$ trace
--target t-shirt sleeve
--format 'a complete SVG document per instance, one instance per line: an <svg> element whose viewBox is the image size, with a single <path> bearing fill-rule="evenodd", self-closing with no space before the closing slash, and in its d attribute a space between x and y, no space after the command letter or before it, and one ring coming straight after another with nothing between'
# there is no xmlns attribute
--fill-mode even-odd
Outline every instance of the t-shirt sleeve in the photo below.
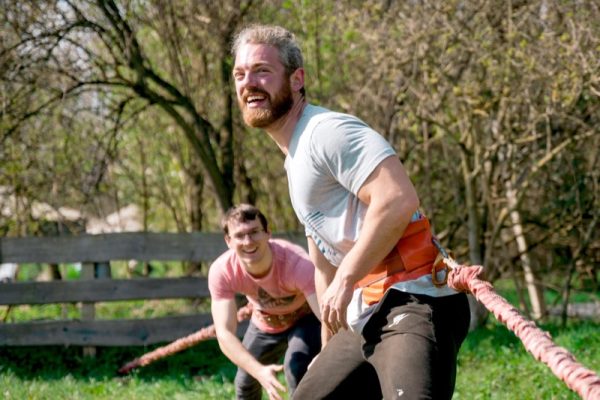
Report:
<svg viewBox="0 0 600 400"><path fill-rule="evenodd" d="M338 116L332 117L320 122L314 131L311 143L311 150L318 161L320 168L324 169L349 191L356 195L363 184L376 167L386 158L395 154L394 148L379 134L359 119L339 114Z"/></svg>
<svg viewBox="0 0 600 400"><path fill-rule="evenodd" d="M314 267L311 261L307 258L300 258L296 266L297 271L301 271L298 275L297 273L298 278L297 279L298 287L303 293L305 297L309 296L315 293L314 272Z"/></svg>
<svg viewBox="0 0 600 400"><path fill-rule="evenodd" d="M287 250L287 266L286 270L287 274L286 281L293 283L295 290L301 291L305 297L315 293L314 274L314 266L305 250L300 246L289 243L284 244Z"/></svg>
<svg viewBox="0 0 600 400"><path fill-rule="evenodd" d="M227 253L225 253L212 263L209 269L208 278L208 287L211 295L211 299L216 300L224 300L233 299L235 296L235 292L232 286L232 278L233 272L229 257L226 257Z"/></svg>
<svg viewBox="0 0 600 400"><path fill-rule="evenodd" d="M275 261L279 266L281 273L278 284L282 286L289 293L296 293L301 292L306 296L315 293L314 276L314 267L306 251L301 246L283 239L272 239L272 249L274 253Z"/></svg>

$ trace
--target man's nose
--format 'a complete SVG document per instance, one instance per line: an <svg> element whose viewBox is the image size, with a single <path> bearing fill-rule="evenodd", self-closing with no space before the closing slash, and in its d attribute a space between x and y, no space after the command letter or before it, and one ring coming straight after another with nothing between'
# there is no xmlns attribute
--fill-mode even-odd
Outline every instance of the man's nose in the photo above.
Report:
<svg viewBox="0 0 600 400"><path fill-rule="evenodd" d="M241 86L245 88L251 88L256 86L256 76L253 72L249 72L245 74L244 78L241 83Z"/></svg>

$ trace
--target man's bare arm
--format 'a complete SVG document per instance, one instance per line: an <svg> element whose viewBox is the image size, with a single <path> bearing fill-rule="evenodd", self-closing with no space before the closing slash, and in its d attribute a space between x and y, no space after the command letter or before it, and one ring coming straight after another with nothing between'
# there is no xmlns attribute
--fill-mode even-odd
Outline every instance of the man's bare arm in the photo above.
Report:
<svg viewBox="0 0 600 400"><path fill-rule="evenodd" d="M285 388L277 379L276 373L282 370L284 366L278 365L263 365L251 355L243 345L236 335L237 325L237 310L234 298L224 300L215 300L211 301L211 312L218 342L223 353L235 364L246 371L260 382L267 392L270 400L282 400L280 392L286 392Z"/></svg>
<svg viewBox="0 0 600 400"><path fill-rule="evenodd" d="M322 319L320 304L321 304L321 297L335 276L336 269L332 264L328 262L320 251L312 238L308 237L308 245L309 255L315 267L315 285L318 304L318 311L319 319ZM322 324L321 331L322 349L326 344L332 334L332 332L328 330L324 324Z"/></svg>
<svg viewBox="0 0 600 400"><path fill-rule="evenodd" d="M329 330L336 332L342 328L347 328L346 315L346 309L351 299L354 285L385 257L402 235L414 212L418 209L419 201L416 192L401 163L396 157L388 157L377 166L358 192L359 199L368 206L360 235L353 247L347 254L339 267L335 277L321 298L322 322Z"/></svg>

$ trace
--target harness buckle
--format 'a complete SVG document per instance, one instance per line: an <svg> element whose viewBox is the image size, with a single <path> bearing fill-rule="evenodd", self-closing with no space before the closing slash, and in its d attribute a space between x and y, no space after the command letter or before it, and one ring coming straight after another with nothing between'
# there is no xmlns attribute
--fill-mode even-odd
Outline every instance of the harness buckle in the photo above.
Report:
<svg viewBox="0 0 600 400"><path fill-rule="evenodd" d="M435 245L439 252L435 260L432 265L432 270L431 274L432 278L432 282L436 287L440 287L446 285L448 279L449 271L448 265L446 264L445 260L451 257L449 253L446 250L441 244L435 236L432 239L433 244ZM440 281L437 277L437 272L444 270L444 278Z"/></svg>
<svg viewBox="0 0 600 400"><path fill-rule="evenodd" d="M432 283L438 288L446 285L448 278L449 273L449 269L444 260L444 256L439 253L432 265L431 278L432 276ZM442 280L438 280L437 275L439 271L444 271L444 277Z"/></svg>

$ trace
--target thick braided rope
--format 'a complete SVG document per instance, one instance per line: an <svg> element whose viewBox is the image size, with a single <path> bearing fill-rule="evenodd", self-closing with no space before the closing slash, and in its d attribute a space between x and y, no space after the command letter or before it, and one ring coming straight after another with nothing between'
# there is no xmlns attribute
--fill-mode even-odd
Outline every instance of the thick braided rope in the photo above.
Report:
<svg viewBox="0 0 600 400"><path fill-rule="evenodd" d="M500 322L504 324L521 339L526 349L538 360L546 364L558 378L564 381L569 388L579 394L583 400L600 400L600 377L593 371L578 363L573 355L567 350L554 344L549 333L538 328L535 323L525 318L509 303L502 297L497 294L491 284L478 278L484 268L480 266L459 266L453 260L447 263L451 268L448 279L448 286L463 292L469 292L489 310Z"/></svg>
<svg viewBox="0 0 600 400"><path fill-rule="evenodd" d="M118 370L119 374L124 374L128 373L135 368L145 366L157 360L171 355L184 350L197 344L202 341L216 337L216 331L214 325L210 325L201 329L200 330L182 338L178 339L167 345L160 347L137 358L127 363ZM249 319L252 313L252 307L251 302L238 310L236 319L240 322L244 320Z"/></svg>

